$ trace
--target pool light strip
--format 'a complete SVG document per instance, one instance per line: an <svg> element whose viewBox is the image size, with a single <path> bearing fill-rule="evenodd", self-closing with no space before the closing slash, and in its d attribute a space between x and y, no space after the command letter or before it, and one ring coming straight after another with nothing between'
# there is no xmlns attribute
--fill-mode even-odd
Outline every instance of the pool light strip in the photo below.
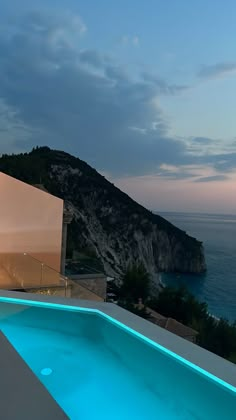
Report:
<svg viewBox="0 0 236 420"><path fill-rule="evenodd" d="M153 347L172 357L176 359L183 364L186 365L199 373L204 376L206 376L213 381L226 388L236 394L236 387L219 378L206 370L180 356L174 352L161 345L150 339L144 335L133 329L107 314L98 309L81 307L70 305L53 303L23 299L4 297L0 296L0 302L13 303L30 306L43 307L47 308L63 310L64 309L68 311L81 312L93 314L96 314L108 320L112 323L118 326L147 343Z"/></svg>

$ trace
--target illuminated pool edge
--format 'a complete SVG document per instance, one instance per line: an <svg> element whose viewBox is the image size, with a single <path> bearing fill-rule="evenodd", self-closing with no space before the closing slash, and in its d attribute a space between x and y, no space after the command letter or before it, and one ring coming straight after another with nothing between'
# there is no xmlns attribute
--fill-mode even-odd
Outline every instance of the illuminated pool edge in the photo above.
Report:
<svg viewBox="0 0 236 420"><path fill-rule="evenodd" d="M102 311L102 310L92 308L88 308L64 304L47 302L37 301L32 300L28 299L22 299L10 297L6 297L0 296L0 302L13 303L20 305L34 306L39 307L43 307L62 310L64 309L68 311L80 312L84 312L97 315L103 318L125 330L155 348L180 362L190 368L205 376L212 381L236 394L236 387L219 378L213 374L209 372L204 369L165 347L142 334Z"/></svg>

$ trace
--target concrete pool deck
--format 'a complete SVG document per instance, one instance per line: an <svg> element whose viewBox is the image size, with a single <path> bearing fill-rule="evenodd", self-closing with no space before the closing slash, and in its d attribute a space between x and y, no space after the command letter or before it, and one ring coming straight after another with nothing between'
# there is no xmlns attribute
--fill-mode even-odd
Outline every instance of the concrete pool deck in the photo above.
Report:
<svg viewBox="0 0 236 420"><path fill-rule="evenodd" d="M69 419L53 398L16 351L1 331L0 333L0 368L1 372L0 383L0 415L1 419L8 420L64 420Z"/></svg>
<svg viewBox="0 0 236 420"><path fill-rule="evenodd" d="M218 380L218 383L227 387L236 394L236 365L202 348L197 345L187 341L164 329L131 313L116 305L111 303L82 300L48 296L19 292L11 292L0 289L0 303L2 298L15 299L23 300L30 305L33 301L43 306L58 305L63 305L65 310L67 305L72 309L78 310L80 308L95 311L98 315L103 316L118 325L123 324L126 329L135 331L139 336L143 336L150 341L162 348L167 349L167 353L174 353L179 361L186 364L191 367L196 366L196 370L202 374L204 370L209 378Z"/></svg>

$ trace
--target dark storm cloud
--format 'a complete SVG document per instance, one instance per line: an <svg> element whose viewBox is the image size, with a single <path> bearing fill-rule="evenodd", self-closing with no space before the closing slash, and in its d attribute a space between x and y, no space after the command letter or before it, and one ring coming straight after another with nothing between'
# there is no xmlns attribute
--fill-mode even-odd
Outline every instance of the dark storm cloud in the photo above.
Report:
<svg viewBox="0 0 236 420"><path fill-rule="evenodd" d="M0 95L11 109L17 110L17 116L25 124L36 131L29 147L37 143L69 150L92 162L96 160L96 165L114 173L136 173L149 171L163 162L182 162L185 147L184 143L168 137L167 130L161 111L153 103L154 96L167 87L154 86L142 79L134 81L129 79L123 69L113 63L109 63L94 51L79 51L80 37L84 27L79 18L67 16L61 19L33 13L21 21L20 26L11 31L12 35L1 40L0 63ZM100 71L89 70L84 64L91 65ZM77 43L73 40L77 36Z"/></svg>
<svg viewBox="0 0 236 420"><path fill-rule="evenodd" d="M86 27L80 17L68 14L61 16L51 16L34 12L22 19L19 24L9 27L0 40L0 99L4 104L2 111L4 115L0 117L1 129L7 128L9 134L16 121L21 125L21 133L18 139L16 125L14 135L0 134L0 151L18 151L21 144L23 150L29 149L37 144L62 149L79 156L98 168L116 175L136 175L159 172L162 163L179 166L211 161L211 165L222 168L222 159L195 156L188 153L186 141L168 136L169 128L155 99L160 95L174 95L186 89L186 86L169 85L166 81L144 74L135 79L129 77L124 69L117 65L111 58L100 54L96 51L84 49L82 40ZM224 161L228 160L231 166L236 164L236 158L224 156ZM184 178L188 175L179 171L175 177ZM195 139L195 143L204 144L204 142ZM5 117L7 113L11 115L10 119ZM174 176L166 174L162 171L164 176Z"/></svg>

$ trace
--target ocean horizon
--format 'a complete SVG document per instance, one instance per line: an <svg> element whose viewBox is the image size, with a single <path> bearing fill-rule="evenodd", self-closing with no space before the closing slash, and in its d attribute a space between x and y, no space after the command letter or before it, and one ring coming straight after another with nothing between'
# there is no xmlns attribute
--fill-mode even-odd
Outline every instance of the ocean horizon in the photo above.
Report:
<svg viewBox="0 0 236 420"><path fill-rule="evenodd" d="M235 256L236 248L236 215L228 214L194 213L154 211L176 226L183 230L189 235L194 237L203 243L207 266L207 272L199 275L183 274L160 274L160 278L164 285L171 286L186 286L189 291L199 300L208 304L208 309L211 314L219 318L224 318L232 322L236 320L236 260Z"/></svg>

